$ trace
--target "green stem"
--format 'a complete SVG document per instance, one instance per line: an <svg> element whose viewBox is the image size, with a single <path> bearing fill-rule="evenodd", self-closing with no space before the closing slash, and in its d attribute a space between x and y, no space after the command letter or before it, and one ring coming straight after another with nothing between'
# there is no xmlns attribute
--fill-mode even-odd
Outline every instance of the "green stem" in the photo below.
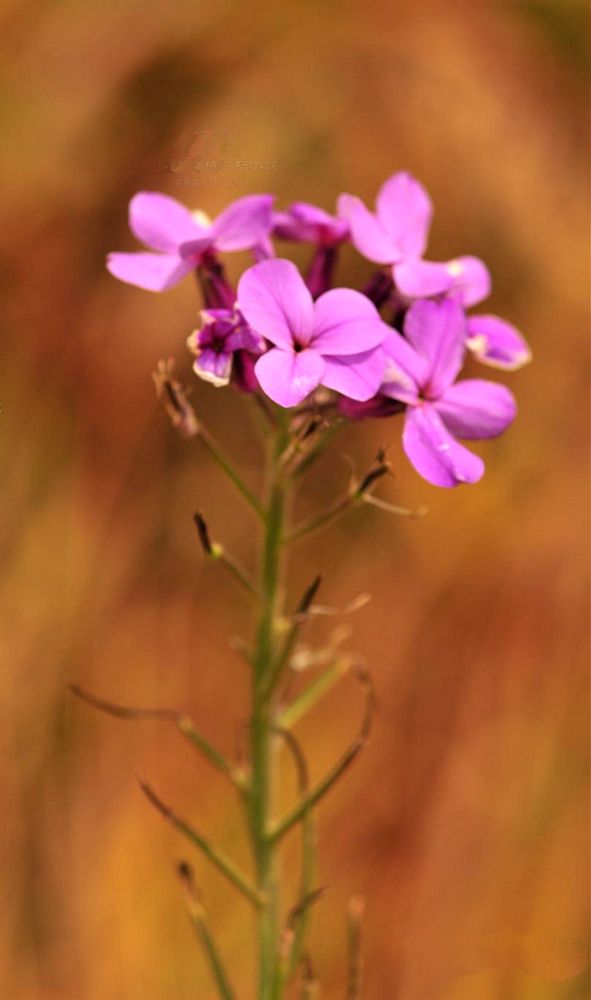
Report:
<svg viewBox="0 0 591 1000"><path fill-rule="evenodd" d="M293 702L282 709L278 718L278 723L282 728L290 729L321 699L323 695L330 691L334 686L346 673L350 666L349 660L345 658L340 658L312 681Z"/></svg>
<svg viewBox="0 0 591 1000"><path fill-rule="evenodd" d="M204 952L221 1000L236 1000L236 995L232 987L221 957L207 923L206 915L200 893L195 884L192 867L185 861L181 861L178 866L178 873L184 886L188 912Z"/></svg>
<svg viewBox="0 0 591 1000"><path fill-rule="evenodd" d="M264 539L260 586L261 606L254 657L251 729L251 763L250 824L258 893L266 900L259 913L258 928L258 1000L268 1000L272 997L277 974L279 943L279 898L276 853L268 835L272 814L274 756L275 690L267 684L277 654L276 625L278 614L278 590L280 578L282 539L285 511L285 486L279 461L290 437L285 416L281 414L276 433L273 438L268 471L267 502L264 514Z"/></svg>
<svg viewBox="0 0 591 1000"><path fill-rule="evenodd" d="M199 438L209 453L230 479L235 486L259 517L264 518L264 513L262 507L255 495L245 483L237 472L229 459L214 439L209 431L205 427L200 426Z"/></svg>
<svg viewBox="0 0 591 1000"><path fill-rule="evenodd" d="M347 493L330 507L301 524L296 526L285 538L286 542L294 542L323 527L337 518L355 505L359 500L357 493Z"/></svg>
<svg viewBox="0 0 591 1000"><path fill-rule="evenodd" d="M220 752L201 735L192 722L187 716L180 715L176 721L177 728L206 758L218 771L226 776L237 790L244 794L246 787L245 777L241 769L230 764Z"/></svg>
<svg viewBox="0 0 591 1000"><path fill-rule="evenodd" d="M300 803L282 820L269 830L269 838L272 844L280 841L291 828L304 817L331 788L345 771L353 762L363 748L365 741L365 737L359 737L348 749L340 759L314 789L308 793Z"/></svg>
<svg viewBox="0 0 591 1000"><path fill-rule="evenodd" d="M150 786L144 782L140 782L140 787L147 798L166 820L189 839L193 844L199 848L212 863L255 907L263 908L266 902L259 893L248 881L231 860L224 855L186 821L172 811L170 807L159 798Z"/></svg>
<svg viewBox="0 0 591 1000"><path fill-rule="evenodd" d="M197 933L199 937L220 996L224 1000L235 1000L235 994L227 977L212 936L204 919L197 915L192 918Z"/></svg>

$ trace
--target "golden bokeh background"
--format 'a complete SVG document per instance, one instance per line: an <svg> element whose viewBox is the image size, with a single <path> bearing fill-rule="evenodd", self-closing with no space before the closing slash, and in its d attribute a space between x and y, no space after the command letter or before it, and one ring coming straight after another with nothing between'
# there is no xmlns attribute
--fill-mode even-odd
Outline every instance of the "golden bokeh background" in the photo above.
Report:
<svg viewBox="0 0 591 1000"><path fill-rule="evenodd" d="M471 252L486 258L496 281L490 309L516 322L531 342L535 363L505 379L520 400L520 419L502 439L482 445L488 475L475 487L440 492L420 480L402 456L398 420L359 424L343 433L304 491L300 510L313 510L341 490L349 474L345 453L362 469L384 443L396 472L379 495L407 507L428 503L429 516L415 523L364 508L297 550L290 599L321 569L324 602L339 605L368 590L374 601L348 620L354 631L348 642L370 664L380 698L376 726L364 755L319 810L320 882L329 888L315 908L310 950L327 1000L344 998L345 910L354 892L367 897L364 936L367 1000L578 1000L588 997L585 947L587 919L587 541L588 131L587 4L582 0L443 0L253 4L142 0L4 2L0 13L2 57L2 352L1 811L0 995L7 1000L211 1000L215 994L186 916L173 868L175 858L192 856L210 918L242 999L253 998L251 919L247 906L151 809L137 788L138 775L238 858L247 859L238 810L224 785L164 722L123 723L97 714L68 694L71 680L120 703L183 708L228 754L236 753L247 705L248 671L227 640L251 627L240 593L199 552L191 519L196 506L207 511L213 533L246 562L254 555L251 515L196 443L178 440L156 402L150 374L159 358L174 355L183 378L192 379L185 343L200 304L190 280L159 297L116 282L103 269L107 251L135 247L126 225L126 202L139 189L163 190L213 214L239 194L270 189L282 205L299 198L331 208L340 190L369 200L388 173L408 168L427 185L437 206L429 254L435 259ZM347 677L298 728L314 777L330 766L355 731L361 710L354 685ZM255 486L261 461L241 396L198 384L192 399ZM371 269L350 250L341 259L341 282L359 284ZM336 623L317 622L307 637L322 642Z"/></svg>

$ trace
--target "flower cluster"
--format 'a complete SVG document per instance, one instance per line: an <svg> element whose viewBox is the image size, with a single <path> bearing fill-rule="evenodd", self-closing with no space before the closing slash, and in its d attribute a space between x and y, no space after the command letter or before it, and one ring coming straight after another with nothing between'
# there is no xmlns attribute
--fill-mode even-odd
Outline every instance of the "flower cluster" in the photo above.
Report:
<svg viewBox="0 0 591 1000"><path fill-rule="evenodd" d="M403 448L414 467L429 483L444 487L479 481L484 471L483 461L456 439L473 440L496 437L506 429L517 414L514 397L504 385L479 379L457 379L468 355L485 364L508 371L520 368L531 356L523 337L512 325L494 315L466 312L489 296L492 282L486 265L474 256L464 256L440 263L424 259L433 207L425 188L407 172L392 175L379 190L373 212L357 197L341 194L334 215L303 201L276 212L272 195L252 195L238 199L212 221L202 212L192 212L170 197L155 193L140 193L130 201L130 229L150 252L110 254L107 267L115 277L150 291L164 291L195 271L204 297L200 326L188 337L196 374L216 386L234 385L246 392L261 392L282 407L314 406L319 386L341 420L404 412ZM379 268L363 291L332 286L339 249L347 242ZM273 239L312 244L314 252L305 277L290 260L277 256ZM236 290L227 279L219 254L247 250L255 261L243 272Z"/></svg>

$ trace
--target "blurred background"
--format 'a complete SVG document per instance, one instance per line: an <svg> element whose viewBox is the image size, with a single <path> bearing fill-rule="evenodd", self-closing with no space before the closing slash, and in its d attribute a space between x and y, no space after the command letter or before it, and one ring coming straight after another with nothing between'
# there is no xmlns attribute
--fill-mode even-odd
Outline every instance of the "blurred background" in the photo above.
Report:
<svg viewBox="0 0 591 1000"><path fill-rule="evenodd" d="M343 489L349 474L345 453L362 469L387 444L395 475L379 487L381 497L406 506L429 505L428 517L414 523L364 508L296 551L290 600L322 569L324 603L339 605L368 590L374 600L348 621L354 631L348 642L372 666L380 710L367 751L319 811L320 882L329 888L315 909L310 951L327 1000L344 997L345 911L351 894L365 895L366 1000L582 1000L590 994L586 977L587 809L588 165L587 4L581 0L289 2L280 5L142 0L46 3L4 0L1 11L2 202L1 531L0 994L8 1000L210 1000L215 994L185 912L173 867L176 858L192 858L214 930L242 998L251 999L252 945L249 909L150 807L137 788L138 776L239 859L248 860L237 807L224 785L165 722L119 723L74 700L66 688L71 681L121 703L182 708L229 754L236 754L248 702L248 671L227 640L250 629L249 614L234 586L200 556L191 517L197 506L207 512L212 532L247 563L254 553L251 516L195 441L181 442L157 404L150 376L159 358L175 355L180 376L193 382L185 342L200 302L191 280L159 297L116 282L103 269L107 251L137 248L127 229L127 201L139 189L163 190L213 215L239 194L271 190L282 205L301 198L332 209L339 191L355 192L370 202L389 173L408 168L426 184L437 207L429 251L434 260L472 252L488 261L496 284L488 308L522 328L534 349L534 364L506 378L520 401L520 418L504 438L477 447L488 465L479 486L441 492L419 479L402 455L398 420L364 423L344 432L303 491L299 512L312 511ZM297 729L316 777L330 766L357 728L361 709L354 683L347 677ZM199 383L192 400L255 487L261 457L241 397ZM349 250L343 254L338 279L358 286L372 268ZM336 623L317 623L306 638L322 643ZM234 257L229 266L236 277L247 258Z"/></svg>

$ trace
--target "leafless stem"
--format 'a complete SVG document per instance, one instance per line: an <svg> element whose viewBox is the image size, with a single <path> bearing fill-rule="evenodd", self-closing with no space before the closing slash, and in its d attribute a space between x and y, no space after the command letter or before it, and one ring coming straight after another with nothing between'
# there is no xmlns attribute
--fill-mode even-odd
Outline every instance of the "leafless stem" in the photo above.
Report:
<svg viewBox="0 0 591 1000"><path fill-rule="evenodd" d="M162 801L147 783L140 781L140 788L150 802L163 817L200 849L219 871L252 903L258 908L265 904L260 894L230 860L216 848L187 822L176 814L169 806Z"/></svg>

